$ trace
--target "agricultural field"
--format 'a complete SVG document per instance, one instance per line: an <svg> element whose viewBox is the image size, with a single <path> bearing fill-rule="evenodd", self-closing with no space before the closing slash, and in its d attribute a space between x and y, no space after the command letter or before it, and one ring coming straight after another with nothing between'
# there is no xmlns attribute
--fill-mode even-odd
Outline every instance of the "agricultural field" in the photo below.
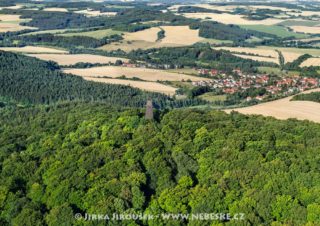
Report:
<svg viewBox="0 0 320 226"><path fill-rule="evenodd" d="M0 14L0 32L10 32L19 31L27 29L33 30L31 29L37 29L37 28L25 26L21 26L20 23L28 21L27 19L22 19L21 20L20 15L10 15Z"/></svg>
<svg viewBox="0 0 320 226"><path fill-rule="evenodd" d="M63 54L68 53L67 51L53 48L46 47L34 46L26 46L24 47L0 47L0 50L5 51L15 52L24 53L52 53Z"/></svg>
<svg viewBox="0 0 320 226"><path fill-rule="evenodd" d="M199 31L197 30L192 30L187 26L161 26L163 27L161 28L165 30L165 38L161 40L161 44L166 45L171 45L169 44L185 46L190 45L191 45L198 42L203 41L203 38L199 37Z"/></svg>
<svg viewBox="0 0 320 226"><path fill-rule="evenodd" d="M143 90L152 92L156 92L165 94L171 96L175 95L177 88L155 82L138 81L119 79L112 79L106 78L90 77L84 76L82 77L86 80L98 82L113 84L124 85L129 86Z"/></svg>
<svg viewBox="0 0 320 226"><path fill-rule="evenodd" d="M57 8L51 7L53 8L44 8L43 11L54 12L68 12L68 9L64 8Z"/></svg>
<svg viewBox="0 0 320 226"><path fill-rule="evenodd" d="M158 27L152 27L152 28L136 32L131 33L127 33L124 35L124 39L128 41L139 41L152 42L156 42L158 37L157 35L158 33L161 29Z"/></svg>
<svg viewBox="0 0 320 226"><path fill-rule="evenodd" d="M283 21L284 20L271 18L256 21L250 20L248 20L243 17L243 15L237 15L226 13L184 13L183 16L190 18L196 19L209 20L215 21L226 24L247 25L274 25L279 23Z"/></svg>
<svg viewBox="0 0 320 226"><path fill-rule="evenodd" d="M121 34L124 32L117 31L110 29L100 29L102 30L97 30L81 32L82 31L76 32L70 32L59 34L57 35L62 36L68 37L75 36L81 36L90 37L98 39L101 39L105 37L117 34Z"/></svg>
<svg viewBox="0 0 320 226"><path fill-rule="evenodd" d="M242 57L246 57L248 59L255 58L255 60L259 60L260 59L262 61L266 60L269 62L279 62L278 59L279 55L278 54L275 50L270 50L258 48L240 47L218 47L214 49L225 50L232 52L230 53L235 53L238 55L242 55ZM252 54L250 55L244 55L246 54ZM260 57L261 58L256 58L256 57Z"/></svg>
<svg viewBox="0 0 320 226"><path fill-rule="evenodd" d="M24 6L22 5L16 5L14 6L0 7L0 10L5 9L20 9Z"/></svg>
<svg viewBox="0 0 320 226"><path fill-rule="evenodd" d="M310 27L314 26L318 26L320 23L319 21L302 20L300 19L295 19L293 20L286 20L278 24L280 26L284 26L288 27L293 26L306 26Z"/></svg>
<svg viewBox="0 0 320 226"><path fill-rule="evenodd" d="M280 51L284 57L285 61L285 63L291 62L295 60L299 57L304 54L309 54L316 57L320 56L320 50L318 49L293 48L278 47L266 46L257 46L256 48L242 47L218 47L215 49L220 49L227 50L239 56L247 59L251 59L259 61L271 62L275 62L279 63L279 59L278 61L279 56L276 50ZM250 55L244 55L247 54L252 54L252 56Z"/></svg>
<svg viewBox="0 0 320 226"><path fill-rule="evenodd" d="M99 63L101 64L114 63L118 60L120 60L124 62L128 62L128 59L113 57L108 57L96 55L86 54L28 54L28 56L35 57L42 60L49 61L53 61L63 66L66 65L73 65L80 62L85 63L93 63L91 64Z"/></svg>
<svg viewBox="0 0 320 226"><path fill-rule="evenodd" d="M108 44L104 46L100 47L100 49L110 51L120 49L127 52L138 49L144 49L166 47L171 47L186 46L194 44L198 42L206 41L206 39L199 37L199 31L190 29L188 26L160 26L165 32L165 37L161 40L157 41L157 35L161 28L156 27L132 33L124 33L124 39L119 42Z"/></svg>
<svg viewBox="0 0 320 226"><path fill-rule="evenodd" d="M300 66L303 67L318 66L319 68L320 64L320 58L310 58L308 59L301 64Z"/></svg>
<svg viewBox="0 0 320 226"><path fill-rule="evenodd" d="M209 79L177 73L172 73L164 70L160 70L143 68L131 68L127 67L107 66L97 67L82 69L65 69L64 72L84 77L84 76L89 77L102 77L104 76L114 78L118 78L124 76L127 78L136 78L147 81L180 81L185 80L198 81L209 80Z"/></svg>
<svg viewBox="0 0 320 226"><path fill-rule="evenodd" d="M294 30L296 32L306 33L311 34L320 34L320 27L316 27L302 26L291 26L290 28Z"/></svg>
<svg viewBox="0 0 320 226"><path fill-rule="evenodd" d="M255 56L250 55L238 54L233 54L233 55L246 59L250 59L256 61L263 62L267 62L279 64L279 59L277 58L271 57Z"/></svg>
<svg viewBox="0 0 320 226"><path fill-rule="evenodd" d="M41 34L64 34L66 31L68 35L70 31L71 34L78 34L80 33L81 29L76 29L76 28L74 29L59 29L47 30L43 30L33 31L19 35L20 36L36 35ZM78 30L79 32L77 32Z"/></svg>
<svg viewBox="0 0 320 226"><path fill-rule="evenodd" d="M91 17L106 16L114 16L118 13L114 12L102 12L95 10L87 10L89 9L85 10L74 11L74 13L83 14L87 16L87 17Z"/></svg>
<svg viewBox="0 0 320 226"><path fill-rule="evenodd" d="M320 123L319 111L320 113L320 104L315 102L307 101L291 101L292 97L288 97L282 99L253 106L243 108L239 108L225 111L229 113L234 110L243 114L251 114L269 116L274 117L278 119L284 119L295 118L301 120L308 120ZM320 91L320 89L316 89L314 90L310 90L302 93L308 93L313 92Z"/></svg>
<svg viewBox="0 0 320 226"><path fill-rule="evenodd" d="M263 46L258 46L259 49L264 50L278 50L282 52L283 53L287 52L290 53L294 53L302 55L305 54L309 54L316 57L320 56L320 49L304 48L291 48L281 47Z"/></svg>
<svg viewBox="0 0 320 226"><path fill-rule="evenodd" d="M205 100L209 102L221 101L225 101L227 98L227 96L225 95L217 95L213 93L209 92L207 93L206 93L202 95L199 96L199 98Z"/></svg>
<svg viewBox="0 0 320 226"><path fill-rule="evenodd" d="M254 30L270 34L275 35L281 38L286 38L290 37L299 38L306 38L307 36L308 35L296 33L288 30L288 28L282 26L270 25L241 25L240 27L247 29Z"/></svg>

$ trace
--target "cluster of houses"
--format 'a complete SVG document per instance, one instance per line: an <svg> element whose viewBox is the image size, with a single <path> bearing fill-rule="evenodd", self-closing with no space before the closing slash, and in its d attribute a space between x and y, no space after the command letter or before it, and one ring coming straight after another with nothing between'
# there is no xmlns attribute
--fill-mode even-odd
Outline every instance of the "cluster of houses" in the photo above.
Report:
<svg viewBox="0 0 320 226"><path fill-rule="evenodd" d="M214 88L218 88L222 90L225 94L231 94L251 88L265 88L267 93L267 94L263 96L258 96L254 98L258 100L263 100L269 95L276 95L280 94L285 95L289 95L293 93L298 92L304 91L308 89L315 88L319 87L319 79L315 78L302 77L298 76L286 77L280 77L276 79L272 78L266 74L247 74L242 72L238 69L233 70L233 73L237 75L237 76L228 75L215 69L210 70L208 69L199 69L198 72L201 76L205 75L209 76L213 79L211 80L196 81L191 83L195 86L208 86ZM246 98L248 101L252 99L251 97Z"/></svg>

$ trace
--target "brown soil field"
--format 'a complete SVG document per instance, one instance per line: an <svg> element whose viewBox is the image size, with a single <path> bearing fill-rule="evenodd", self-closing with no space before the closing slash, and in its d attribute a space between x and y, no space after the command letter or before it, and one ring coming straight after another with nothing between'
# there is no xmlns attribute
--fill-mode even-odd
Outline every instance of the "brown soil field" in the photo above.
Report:
<svg viewBox="0 0 320 226"><path fill-rule="evenodd" d="M136 77L148 81L179 81L191 79L189 80L194 81L198 81L209 80L208 78L204 78L177 73L174 73L163 70L150 69L146 68L130 68L126 67L108 66L101 67L95 67L83 69L65 69L64 72L84 77L101 77L105 76L115 78L125 75L128 78Z"/></svg>
<svg viewBox="0 0 320 226"><path fill-rule="evenodd" d="M158 83L154 82L136 81L129 80L115 79L104 78L88 77L82 77L85 79L91 81L106 83L113 84L125 85L137 88L148 91L161 93L172 96L175 94L176 88Z"/></svg>
<svg viewBox="0 0 320 226"><path fill-rule="evenodd" d="M249 107L233 109L231 110L226 110L229 114L231 111L235 111L239 112L243 114L251 114L269 116L274 117L278 119L284 119L295 118L301 120L308 120L320 123L320 104L315 102L307 101L290 101L293 96L285 98L278 100L269 102ZM308 93L318 91L320 91L320 88L312 90L310 90L302 93Z"/></svg>
<svg viewBox="0 0 320 226"><path fill-rule="evenodd" d="M86 54L27 54L30 56L35 57L39 59L49 61L53 61L59 64L60 65L71 65L82 62L85 63L93 63L91 64L98 63L105 64L110 63L108 62L114 63L118 60L122 60L124 62L128 62L128 59L122 58L112 57L108 57L96 55Z"/></svg>
<svg viewBox="0 0 320 226"><path fill-rule="evenodd" d="M44 47L32 46L26 46L24 47L0 47L0 50L5 51L17 52L26 53L59 53L63 54L64 53L68 53L67 51L55 49L53 48Z"/></svg>

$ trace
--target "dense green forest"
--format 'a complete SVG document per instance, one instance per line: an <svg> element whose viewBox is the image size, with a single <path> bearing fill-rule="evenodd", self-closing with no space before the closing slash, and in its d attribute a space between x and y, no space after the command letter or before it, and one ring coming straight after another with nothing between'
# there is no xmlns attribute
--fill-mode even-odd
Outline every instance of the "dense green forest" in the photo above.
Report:
<svg viewBox="0 0 320 226"><path fill-rule="evenodd" d="M204 45L199 45L187 47L171 47L156 49L138 50L132 51L128 54L124 55L130 59L138 61L144 61L150 63L162 65L167 64L173 67L183 67L187 66L192 67L196 66L201 67L215 68L227 71L230 71L235 68L240 68L244 71L250 72L255 71L257 66L273 66L277 67L276 64L260 62L255 61L234 56L230 53L225 51L212 49L209 45L202 44Z"/></svg>
<svg viewBox="0 0 320 226"><path fill-rule="evenodd" d="M80 77L71 75L67 75L59 71L59 66L55 63L42 61L34 58L7 52L0 51L0 96L6 97L13 100L27 104L49 104L61 101L77 100L92 101L100 101L119 106L129 106L140 107L144 106L147 99L151 98L155 103L158 108L164 108L179 107L203 104L207 102L196 99L176 100L172 99L165 95L154 93L149 93L126 86L106 84L86 81Z"/></svg>
<svg viewBox="0 0 320 226"><path fill-rule="evenodd" d="M292 98L293 101L311 101L320 103L320 92L310 92L312 93L305 94L301 94L297 95Z"/></svg>
<svg viewBox="0 0 320 226"><path fill-rule="evenodd" d="M96 48L114 42L119 41L123 39L122 36L118 35L113 35L99 39L91 37L81 36L71 36L69 37L59 36L51 34L39 34L35 35L21 36L17 38L20 42L18 43L21 45L45 45L56 46L64 48L71 48L75 47L88 48Z"/></svg>
<svg viewBox="0 0 320 226"><path fill-rule="evenodd" d="M320 225L319 172L320 124L303 121L290 120L284 121L255 116L246 116L235 113L228 115L219 111L175 110L165 113L157 113L155 121L145 121L143 110L114 108L104 104L91 104L71 103L54 106L7 110L0 110L0 225L106 225L104 221L75 221L74 214L97 213L142 213L155 215L165 213L244 213L244 220L226 222L222 225L307 225ZM208 221L166 220L158 219L146 221L118 221L108 225L220 225Z"/></svg>

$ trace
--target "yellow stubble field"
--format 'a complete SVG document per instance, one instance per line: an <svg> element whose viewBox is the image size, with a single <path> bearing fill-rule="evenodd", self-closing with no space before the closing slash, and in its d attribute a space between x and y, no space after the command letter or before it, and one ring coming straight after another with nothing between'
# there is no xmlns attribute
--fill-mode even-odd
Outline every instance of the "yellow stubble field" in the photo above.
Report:
<svg viewBox="0 0 320 226"><path fill-rule="evenodd" d="M307 101L290 101L292 98L292 96L278 100L260 104L253 106L243 108L239 108L225 111L229 113L233 110L241 113L251 115L249 114L268 116L274 117L278 119L284 119L295 118L301 120L308 120L320 123L320 114L319 116L320 108L320 104L315 102ZM312 90L310 90L303 93L319 92L320 88Z"/></svg>
<svg viewBox="0 0 320 226"><path fill-rule="evenodd" d="M38 58L39 59L47 61L53 61L59 64L60 65L73 65L80 62L85 63L93 63L91 64L97 63L106 64L110 62L110 63L114 63L118 60L120 60L124 62L128 62L128 59L123 58L111 57L87 54L28 54L29 56Z"/></svg>
<svg viewBox="0 0 320 226"><path fill-rule="evenodd" d="M75 69L77 68L69 69L65 69L64 72L84 77L101 77L105 76L113 78L117 78L124 75L128 78L133 78L135 77L147 81L180 81L184 80L199 81L210 80L207 78L203 78L184 74L178 73L174 73L163 70L152 69L146 68L131 68L127 67L109 66L103 66L101 67L96 67L81 69Z"/></svg>
<svg viewBox="0 0 320 226"><path fill-rule="evenodd" d="M156 92L161 93L172 96L174 95L177 89L173 87L155 82L136 81L119 79L100 78L96 77L88 77L84 76L82 77L86 80L98 82L113 84L124 85L129 86L143 90L152 92Z"/></svg>

